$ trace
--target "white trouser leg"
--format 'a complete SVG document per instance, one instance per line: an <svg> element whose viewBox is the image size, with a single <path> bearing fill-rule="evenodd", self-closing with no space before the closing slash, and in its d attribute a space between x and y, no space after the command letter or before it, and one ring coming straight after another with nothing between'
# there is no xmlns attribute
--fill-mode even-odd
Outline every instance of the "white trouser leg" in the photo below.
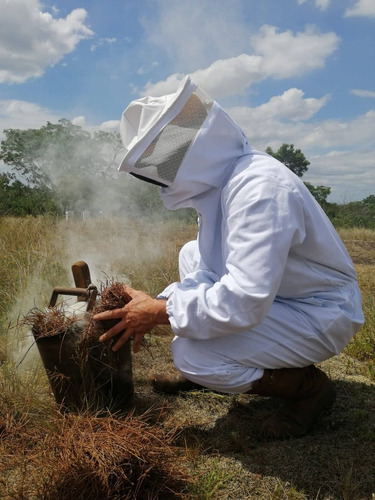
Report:
<svg viewBox="0 0 375 500"><path fill-rule="evenodd" d="M250 390L253 382L262 377L264 369L271 369L301 367L320 362L331 357L332 353L317 336L311 333L311 325L298 320L294 312L290 311L280 304L274 303L266 319L259 325L252 330L222 337L203 340L174 337L172 344L172 353L176 368L190 380L209 388L223 392L240 393Z"/></svg>
<svg viewBox="0 0 375 500"><path fill-rule="evenodd" d="M340 315L339 305L333 310L327 307L319 307L319 315L315 310L311 317L319 319L319 324L314 324L309 317L310 308L315 306L308 304L297 309L284 301L275 301L263 322L250 330L218 338L204 340L175 337L172 343L172 353L176 368L190 380L209 388L223 392L238 393L250 390L253 382L262 377L264 369L295 368L321 362L331 357L342 349L351 336L350 329L351 320L345 315ZM199 254L196 242L190 242L182 248L180 256L180 271L182 279L187 273L194 271L199 262ZM337 321L332 320L336 314L337 309ZM326 331L326 335L319 333Z"/></svg>

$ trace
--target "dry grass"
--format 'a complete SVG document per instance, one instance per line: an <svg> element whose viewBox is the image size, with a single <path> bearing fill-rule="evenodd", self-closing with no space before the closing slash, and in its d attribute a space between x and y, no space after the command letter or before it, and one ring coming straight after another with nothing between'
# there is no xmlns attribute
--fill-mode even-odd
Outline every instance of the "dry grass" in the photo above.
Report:
<svg viewBox="0 0 375 500"><path fill-rule="evenodd" d="M144 417L129 415L124 418L108 417L104 418L82 415L56 416L48 432L40 426L24 431L8 433L2 446L2 470L5 486L2 493L7 498L18 498L27 499L34 498L68 500L130 499L177 498L179 493L186 485L189 478L183 455L180 450L173 446L173 434L164 432L155 425L149 425ZM23 454L14 453L14 450L24 450Z"/></svg>
<svg viewBox="0 0 375 500"><path fill-rule="evenodd" d="M64 417L55 412L46 377L38 364L28 371L20 372L13 364L6 349L0 372L0 417L4 422L0 442L0 496L9 499L56 498L165 498L178 492L182 498L200 500L211 499L370 500L375 492L375 419L375 384L371 376L375 334L373 318L375 280L372 245L375 240L375 232L345 231L340 234L353 255L363 295L366 323L344 353L322 364L336 384L338 397L331 413L324 416L309 436L280 442L263 442L259 436L259 425L278 402L249 395L223 395L203 390L175 397L153 393L146 380L151 371L174 370L170 352L170 330L164 328L164 335L146 336L147 347L133 357L134 413L122 418L112 415L102 419L94 416L82 415ZM61 248L61 255L55 250L54 260L60 262L67 258L69 264L82 259L101 271L155 295L170 282L177 279L177 259L180 246L195 235L196 228L147 225L135 222L111 221L59 224L56 239L75 243ZM5 324L2 338L10 338ZM65 284L55 280L52 286ZM122 496L116 496L116 488ZM163 408L162 412L152 409Z"/></svg>
<svg viewBox="0 0 375 500"><path fill-rule="evenodd" d="M348 250L352 258L356 264L363 264L374 265L375 261L375 250L374 231L368 229L358 228L354 228L352 229L342 229L338 231Z"/></svg>
<svg viewBox="0 0 375 500"><path fill-rule="evenodd" d="M74 324L78 320L74 317L68 317L65 313L63 304L57 307L53 307L43 310L35 308L30 311L20 320L19 325L21 327L26 325L33 330L33 334L36 339L55 336L56 335L62 334Z"/></svg>
<svg viewBox="0 0 375 500"><path fill-rule="evenodd" d="M104 311L118 309L123 307L132 300L129 294L125 290L123 284L119 282L115 282L110 279L106 279L105 281L100 283L98 299L91 313L88 325L83 334L83 343L84 343L92 338L97 339L102 334L116 324L119 320L114 320L94 321L92 318L94 315Z"/></svg>

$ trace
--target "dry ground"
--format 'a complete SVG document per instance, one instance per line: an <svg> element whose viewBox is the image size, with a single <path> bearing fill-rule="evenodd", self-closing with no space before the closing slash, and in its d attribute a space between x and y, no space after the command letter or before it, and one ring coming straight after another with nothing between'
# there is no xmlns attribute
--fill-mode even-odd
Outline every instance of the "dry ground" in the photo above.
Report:
<svg viewBox="0 0 375 500"><path fill-rule="evenodd" d="M140 411L151 406L159 407L166 406L162 424L165 428L176 426L180 429L179 444L187 446L191 459L191 466L198 483L196 490L197 498L232 499L343 499L348 500L371 499L375 489L375 385L366 375L366 365L343 354L321 364L336 383L338 395L332 411L322 419L311 434L306 437L279 442L264 442L259 437L259 426L266 415L276 407L276 402L270 399L247 395L230 396L207 391L200 391L178 396L161 396L152 392L146 381L146 375L154 370L166 369L173 370L166 339L153 337L149 342L149 348L134 357L134 376L136 388L135 404Z"/></svg>

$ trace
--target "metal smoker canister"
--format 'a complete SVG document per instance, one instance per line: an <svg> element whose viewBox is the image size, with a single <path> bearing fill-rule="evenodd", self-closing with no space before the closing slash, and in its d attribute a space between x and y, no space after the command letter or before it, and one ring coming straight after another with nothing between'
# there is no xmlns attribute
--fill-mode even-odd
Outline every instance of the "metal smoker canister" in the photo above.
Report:
<svg viewBox="0 0 375 500"><path fill-rule="evenodd" d="M77 303L70 309L69 313L81 316L64 331L50 336L39 336L37 325L31 328L56 401L63 411L78 411L88 409L96 411L107 409L114 411L125 410L134 392L132 370L131 345L129 341L118 351L114 353L109 343L100 343L96 338L90 338L85 347L87 351L86 355L82 355L83 335L88 323L87 313L94 307L98 289L92 285L88 266L84 261L78 261L72 267L76 288L56 287L53 291L49 306L51 308L55 306L58 295L70 295L77 296Z"/></svg>

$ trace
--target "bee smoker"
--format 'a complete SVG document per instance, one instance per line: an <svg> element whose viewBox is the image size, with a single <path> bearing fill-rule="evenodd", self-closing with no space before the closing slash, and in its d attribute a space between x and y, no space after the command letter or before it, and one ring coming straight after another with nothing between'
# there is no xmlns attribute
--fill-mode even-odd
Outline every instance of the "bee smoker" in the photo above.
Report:
<svg viewBox="0 0 375 500"><path fill-rule="evenodd" d="M46 315L51 314L54 309L59 295L77 296L77 302L63 309L63 313L67 320L67 327L47 335L41 335L37 324L33 325L32 332L52 389L56 401L62 411L75 411L90 410L98 412L108 409L112 412L125 410L128 406L134 391L133 384L131 346L130 340L117 352L112 352L110 343L100 343L97 337L87 334L93 309L97 300L98 290L91 282L90 272L87 264L81 260L72 265L72 271L76 287L55 287L52 294Z"/></svg>

